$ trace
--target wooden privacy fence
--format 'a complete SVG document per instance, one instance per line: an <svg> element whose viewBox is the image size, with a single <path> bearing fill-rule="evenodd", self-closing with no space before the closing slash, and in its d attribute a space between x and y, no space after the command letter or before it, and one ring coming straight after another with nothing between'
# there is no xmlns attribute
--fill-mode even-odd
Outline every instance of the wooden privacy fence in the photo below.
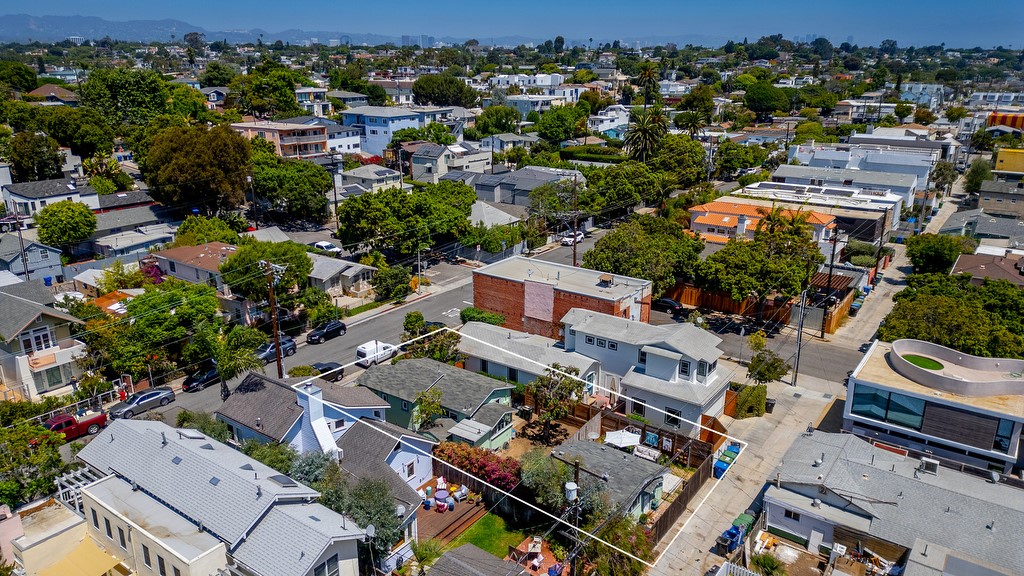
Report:
<svg viewBox="0 0 1024 576"><path fill-rule="evenodd" d="M712 476L713 458L707 458L700 465L690 479L686 481L666 510L655 520L650 530L653 541L655 545L669 533L678 520L684 513L689 504L701 489L706 481Z"/></svg>
<svg viewBox="0 0 1024 576"><path fill-rule="evenodd" d="M759 306L756 298L750 297L742 301L736 301L728 294L704 290L689 284L680 282L666 291L665 296L672 298L686 306L708 309L730 314L736 314L749 317L757 316ZM792 303L790 299L784 298L778 300L769 298L764 302L762 310L762 320L771 322L788 323L792 308Z"/></svg>

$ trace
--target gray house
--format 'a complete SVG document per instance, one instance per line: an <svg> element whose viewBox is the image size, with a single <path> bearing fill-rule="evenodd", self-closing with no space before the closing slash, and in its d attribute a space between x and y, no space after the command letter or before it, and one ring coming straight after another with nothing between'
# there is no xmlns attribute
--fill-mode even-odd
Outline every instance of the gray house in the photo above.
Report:
<svg viewBox="0 0 1024 576"><path fill-rule="evenodd" d="M649 512L658 506L662 497L666 467L623 451L589 440L569 440L554 449L564 461L580 460L582 470L600 477L614 507L621 507L623 513L631 516L636 520L643 513Z"/></svg>
<svg viewBox="0 0 1024 576"><path fill-rule="evenodd" d="M502 174L485 174L474 183L478 199L490 202L496 202L528 206L530 202L529 192L545 184L554 183L568 180L575 181L581 185L586 185L586 180L582 173L576 170L563 169L533 166L528 166L515 171Z"/></svg>
<svg viewBox="0 0 1024 576"><path fill-rule="evenodd" d="M313 268L309 275L311 285L332 295L361 295L367 293L371 288L369 283L377 269L374 267L336 258L315 254L309 254L313 264Z"/></svg>
<svg viewBox="0 0 1024 576"><path fill-rule="evenodd" d="M50 279L48 284L63 281L63 268L61 262L61 253L59 249L26 239L24 241L25 258L22 257L21 248L22 243L16 234L12 233L0 234L0 270L6 270L22 278L26 277L26 259L27 263L28 276L33 279Z"/></svg>
<svg viewBox="0 0 1024 576"><path fill-rule="evenodd" d="M623 412L640 414L655 424L678 428L685 433L691 432L704 416L717 417L724 411L724 397L729 378L718 369L718 361L723 353L719 348L720 338L690 323L658 326L574 307L561 319L565 329L565 349L599 361L604 375L604 386L628 397L618 408ZM650 405L658 410L647 410Z"/></svg>
<svg viewBox="0 0 1024 576"><path fill-rule="evenodd" d="M785 164L778 167L772 175L772 181L791 184L824 186L846 186L865 190L888 191L901 197L905 207L914 206L916 192L926 189L927 179L923 179L913 173L891 173L868 170L789 165Z"/></svg>

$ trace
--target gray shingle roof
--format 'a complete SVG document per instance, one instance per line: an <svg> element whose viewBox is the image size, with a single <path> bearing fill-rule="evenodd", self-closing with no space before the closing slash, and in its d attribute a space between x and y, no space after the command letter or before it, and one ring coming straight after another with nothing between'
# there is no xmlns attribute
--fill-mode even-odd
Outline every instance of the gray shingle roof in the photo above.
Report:
<svg viewBox="0 0 1024 576"><path fill-rule="evenodd" d="M667 468L610 446L587 440L570 440L553 449L565 460L572 461L579 457L581 466L591 472L601 475L607 475L607 481L603 482L604 486L612 500L613 505L624 505L628 507L632 502L628 501L641 485L645 484L653 478L666 472ZM656 482L647 486L654 486Z"/></svg>
<svg viewBox="0 0 1024 576"><path fill-rule="evenodd" d="M430 567L430 573L434 576L505 576L511 574L517 574L521 567L514 562L501 559L487 552L472 544L465 544L445 553Z"/></svg>
<svg viewBox="0 0 1024 576"><path fill-rule="evenodd" d="M342 386L336 383L320 382L318 384L322 391L323 401L345 408L388 408L389 404L368 389L355 386Z"/></svg>
<svg viewBox="0 0 1024 576"><path fill-rule="evenodd" d="M412 512L421 500L416 492L387 464L386 460L394 450L398 442L391 437L379 431L379 427L394 436L412 438L428 442L432 442L424 437L392 424L375 420L369 423L362 419L357 421L337 441L337 445L343 452L340 463L342 469L359 479L381 479L387 483L391 492L391 496L406 507L407 511Z"/></svg>
<svg viewBox="0 0 1024 576"><path fill-rule="evenodd" d="M251 372L245 376L228 399L217 409L216 413L258 432L280 443L294 424L301 417L302 409L296 404L296 392L285 383L255 372Z"/></svg>
<svg viewBox="0 0 1024 576"><path fill-rule="evenodd" d="M371 179L401 176L401 174L395 170L374 164L369 164L360 166L347 171L343 172L343 176L347 176L361 178L367 178Z"/></svg>
<svg viewBox="0 0 1024 576"><path fill-rule="evenodd" d="M471 419L490 428L497 424L500 419L506 414L514 412L510 405L493 402L483 404Z"/></svg>
<svg viewBox="0 0 1024 576"><path fill-rule="evenodd" d="M275 506L259 523L233 554L234 558L263 575L269 576L304 575L311 573L314 564L320 557L326 547L336 540L356 540L362 538L363 532L353 521L319 504L295 503Z"/></svg>
<svg viewBox="0 0 1024 576"><path fill-rule="evenodd" d="M1024 182L1011 182L990 180L986 180L981 183L980 188L981 192L988 192L1012 194L1020 194L1024 193Z"/></svg>
<svg viewBox="0 0 1024 576"><path fill-rule="evenodd" d="M723 339L690 323L658 326L574 307L561 319L562 323L569 325L578 332L602 337L639 346L649 345L672 349L691 358L711 362L720 358L723 353L718 347Z"/></svg>
<svg viewBox="0 0 1024 576"><path fill-rule="evenodd" d="M937 474L914 473L920 461L879 449L852 435L815 432L796 437L777 469L784 491L815 492L822 486L830 493L830 498L839 498L849 503L841 510L867 518L870 535L910 548L918 538L991 561L1014 571L1024 565L1024 547L1020 546L1019 532L1012 528L1024 524L1024 492L1005 484L989 482L984 478L966 474L947 468L940 468ZM815 459L822 459L822 465L814 466ZM806 506L811 507L811 497L807 497ZM986 528L994 521L994 529Z"/></svg>
<svg viewBox="0 0 1024 576"><path fill-rule="evenodd" d="M418 395L443 375L434 387L441 391L441 402L444 407L471 416L475 413L493 391L499 389L512 390L512 386L494 379L425 358L419 358L399 361L395 364L380 364L369 369L358 378L357 383L372 390L380 391L410 402L415 402Z"/></svg>
<svg viewBox="0 0 1024 576"><path fill-rule="evenodd" d="M853 186L881 186L886 187L895 186L903 188L913 186L917 180L917 176L912 174L888 173L872 171L845 169L838 169L784 164L778 167L773 173L773 177L788 178L812 178L821 179L828 183L841 183L852 180Z"/></svg>
<svg viewBox="0 0 1024 576"><path fill-rule="evenodd" d="M100 209L107 209L124 207L154 202L146 191L140 190L134 190L132 191L118 192L111 194L99 195L99 205Z"/></svg>
<svg viewBox="0 0 1024 576"><path fill-rule="evenodd" d="M54 302L53 296L49 289L39 280L24 282L0 286L0 337L5 342L10 342L38 317L42 314L56 318L64 322L84 323L76 317L48 306Z"/></svg>
<svg viewBox="0 0 1024 576"><path fill-rule="evenodd" d="M148 206L140 206L100 213L96 215L97 221L96 233L109 231L116 228L127 229L143 225L171 222L174 214L160 206L150 205Z"/></svg>
<svg viewBox="0 0 1024 576"><path fill-rule="evenodd" d="M280 473L234 449L193 430L178 430L156 421L119 419L110 424L99 438L81 450L78 458L101 473L113 473L138 484L139 488L196 522L201 521L209 532L228 543L229 549L241 541L275 503L282 501L298 501L319 497L318 492L298 483L282 485L271 478L281 477Z"/></svg>
<svg viewBox="0 0 1024 576"><path fill-rule="evenodd" d="M0 234L0 260L4 260L9 262L20 257L20 242L17 235L12 233ZM30 247L35 246L47 249L52 252L60 253L59 249L41 244L42 243L30 241L26 239L24 242L26 251L30 249ZM30 270L32 270L31 263L30 264Z"/></svg>
<svg viewBox="0 0 1024 576"><path fill-rule="evenodd" d="M498 363L525 373L539 375L544 373L544 367L538 366L535 361L547 366L557 363L563 366L571 366L579 369L581 377L585 377L588 372L597 368L598 362L579 353L565 351L557 340L529 334L479 322L469 322L459 330L465 337L460 339L459 350L467 355Z"/></svg>
<svg viewBox="0 0 1024 576"><path fill-rule="evenodd" d="M74 184L73 180L66 178L60 178L58 179L45 180L30 182L16 183L4 185L8 190L13 193L26 198L41 199L53 197L66 197L70 191L68 187L69 184ZM82 196L91 195L95 195L97 191L87 184L75 185L75 192Z"/></svg>

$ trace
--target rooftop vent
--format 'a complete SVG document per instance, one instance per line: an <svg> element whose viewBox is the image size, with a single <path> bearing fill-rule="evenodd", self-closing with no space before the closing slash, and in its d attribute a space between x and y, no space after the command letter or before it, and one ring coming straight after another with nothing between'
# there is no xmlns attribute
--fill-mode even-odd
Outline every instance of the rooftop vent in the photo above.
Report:
<svg viewBox="0 0 1024 576"><path fill-rule="evenodd" d="M242 470L253 471L254 469L252 465L248 463L246 463L240 467Z"/></svg>
<svg viewBox="0 0 1024 576"><path fill-rule="evenodd" d="M604 273L606 274L601 274L598 278L598 283L606 285L614 285L614 276L610 274Z"/></svg>
<svg viewBox="0 0 1024 576"><path fill-rule="evenodd" d="M212 444L208 443L201 445L200 448L202 449L211 451L215 449L214 448Z"/></svg>

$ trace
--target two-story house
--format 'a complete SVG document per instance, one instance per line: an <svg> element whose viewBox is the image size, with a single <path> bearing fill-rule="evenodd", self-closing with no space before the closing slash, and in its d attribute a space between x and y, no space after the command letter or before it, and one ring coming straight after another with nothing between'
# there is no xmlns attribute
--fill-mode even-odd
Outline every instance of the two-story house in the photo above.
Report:
<svg viewBox="0 0 1024 576"><path fill-rule="evenodd" d="M43 99L44 102L55 104L60 104L72 107L77 107L79 103L79 96L74 92L64 87L47 83L27 93L27 95Z"/></svg>
<svg viewBox="0 0 1024 576"><path fill-rule="evenodd" d="M256 305L247 299L232 293L229 285L224 282L219 269L224 262L237 252L238 247L220 242L211 242L205 244L172 248L154 253L159 269L164 275L192 283L209 285L217 290L219 305L226 315L234 321L243 324L249 324L258 318L262 313Z"/></svg>
<svg viewBox="0 0 1024 576"><path fill-rule="evenodd" d="M8 271L22 278L40 279L50 284L63 281L63 268L61 262L61 253L59 249L25 239L20 241L16 233L0 234L0 271ZM22 244L24 244L24 255L22 251Z"/></svg>
<svg viewBox="0 0 1024 576"><path fill-rule="evenodd" d="M342 172L342 186L358 185L365 191L374 192L391 188L401 188L403 182L401 172L375 164L367 164Z"/></svg>
<svg viewBox="0 0 1024 576"><path fill-rule="evenodd" d="M712 202L691 207L690 229L699 234L706 244L723 246L731 239L752 240L765 217L771 213L771 208L761 207L749 204L733 202L728 198L720 198ZM811 232L812 240L817 243L820 250L828 262L833 252L832 242L838 230L835 216L811 210L792 210L786 209L783 213L786 218L804 214ZM847 242L837 239L836 253L840 255Z"/></svg>
<svg viewBox="0 0 1024 576"><path fill-rule="evenodd" d="M419 358L403 360L393 364L376 365L359 376L357 384L371 390L389 404L386 420L402 428L417 431L440 441L451 440L491 449L501 448L512 439L512 422L511 393L513 386L494 379L432 360ZM421 394L434 387L441 392L440 403L444 414L428 427L418 419Z"/></svg>
<svg viewBox="0 0 1024 576"><path fill-rule="evenodd" d="M55 301L52 293L40 279L0 286L0 349L3 353L0 362L4 399L19 399L38 400L45 394L68 387L72 378L81 376L81 370L74 360L85 353L85 344L71 337L70 325L84 323L71 315L53 308Z"/></svg>
<svg viewBox="0 0 1024 576"><path fill-rule="evenodd" d="M416 128L420 127L419 113L407 108L372 106L359 106L341 112L344 127L356 127L361 130L360 150L366 154L383 155L384 150L390 145L394 132L406 128Z"/></svg>
<svg viewBox="0 0 1024 576"><path fill-rule="evenodd" d="M487 136L481 139L480 145L481 149L496 152L505 152L515 147L522 147L528 150L539 141L539 136L532 134L521 134L503 133Z"/></svg>
<svg viewBox="0 0 1024 576"><path fill-rule="evenodd" d="M724 398L729 378L719 373L718 363L723 353L719 348L720 338L690 323L658 326L574 307L563 317L565 350L599 360L605 379L604 387L618 392L624 399L618 405L620 411L642 416L659 426L675 427L688 434L700 425L702 416L717 417L724 411ZM648 410L649 406L658 410Z"/></svg>
<svg viewBox="0 0 1024 576"><path fill-rule="evenodd" d="M274 144L276 154L285 158L296 158L322 155L328 151L327 127L319 124L295 124L284 122L260 121L233 123L231 128L248 139L262 138Z"/></svg>
<svg viewBox="0 0 1024 576"><path fill-rule="evenodd" d="M221 86L212 86L199 89L206 99L206 105L208 109L214 110L223 108L226 98L230 95L231 91L229 88Z"/></svg>
<svg viewBox="0 0 1024 576"><path fill-rule="evenodd" d="M340 101L348 107L353 108L351 107L365 106L369 104L367 96L360 93L341 90L331 90L327 92L327 96Z"/></svg>
<svg viewBox="0 0 1024 576"><path fill-rule="evenodd" d="M100 207L98 194L84 179L68 178L55 179L30 182L3 184L2 189L4 203L8 214L15 214L29 217L25 224L33 224L32 216L47 205L62 201L69 201L80 202L96 212Z"/></svg>
<svg viewBox="0 0 1024 576"><path fill-rule="evenodd" d="M328 116L333 113L333 106L328 97L328 89L319 87L301 87L294 90L296 101L307 113L319 117Z"/></svg>
<svg viewBox="0 0 1024 576"><path fill-rule="evenodd" d="M220 442L192 429L176 429L156 421L116 420L105 429L103 441L88 444L76 457L88 466L79 477L96 481L80 480L61 493L85 516L89 536L123 564L129 574L203 576L214 573L232 576L355 576L359 573L357 543L366 537L355 521L315 502L320 493Z"/></svg>
<svg viewBox="0 0 1024 576"><path fill-rule="evenodd" d="M412 176L413 180L432 183L437 183L442 176L453 170L476 173L485 173L491 170L492 158L491 152L476 148L466 143L448 146L428 143L419 146L411 157Z"/></svg>

